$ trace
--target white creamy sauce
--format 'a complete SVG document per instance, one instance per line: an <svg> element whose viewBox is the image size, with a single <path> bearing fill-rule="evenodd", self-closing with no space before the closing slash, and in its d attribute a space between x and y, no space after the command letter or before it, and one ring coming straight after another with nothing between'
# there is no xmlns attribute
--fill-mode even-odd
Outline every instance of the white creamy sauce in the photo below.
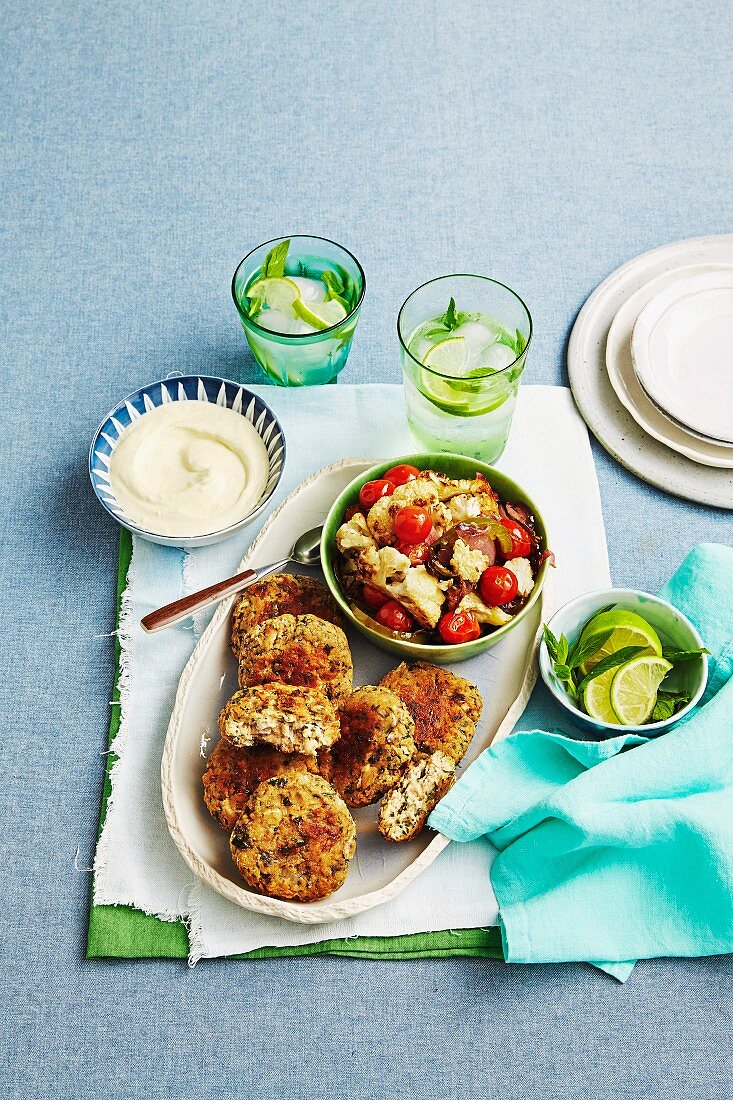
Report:
<svg viewBox="0 0 733 1100"><path fill-rule="evenodd" d="M129 520L136 525L159 535L191 537L212 533L232 525L243 519L255 508L263 493L269 475L269 461L265 446L252 424L244 417L228 408L200 401L186 401L162 405L146 413L125 431L111 456L110 479L113 492Z"/></svg>

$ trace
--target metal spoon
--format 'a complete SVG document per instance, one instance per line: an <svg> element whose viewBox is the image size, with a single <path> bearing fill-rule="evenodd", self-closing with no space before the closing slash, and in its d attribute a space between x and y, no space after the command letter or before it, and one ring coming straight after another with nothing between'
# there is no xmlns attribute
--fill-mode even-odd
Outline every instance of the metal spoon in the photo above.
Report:
<svg viewBox="0 0 733 1100"><path fill-rule="evenodd" d="M148 614L141 619L141 626L146 632L151 633L164 629L229 596L245 589L255 582L293 562L306 566L316 565L320 560L320 544L322 527L318 526L304 533L296 541L288 557L263 567L247 570L166 605Z"/></svg>

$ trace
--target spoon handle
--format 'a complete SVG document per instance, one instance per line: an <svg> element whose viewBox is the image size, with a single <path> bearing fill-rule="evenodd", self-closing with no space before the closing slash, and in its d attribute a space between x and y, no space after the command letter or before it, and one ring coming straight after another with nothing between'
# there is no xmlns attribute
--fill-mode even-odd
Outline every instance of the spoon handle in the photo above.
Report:
<svg viewBox="0 0 733 1100"><path fill-rule="evenodd" d="M290 559L284 559L270 565L253 570L247 570L170 603L148 614L141 619L141 626L145 632L151 633L164 629L229 596L245 589L257 580L286 565Z"/></svg>

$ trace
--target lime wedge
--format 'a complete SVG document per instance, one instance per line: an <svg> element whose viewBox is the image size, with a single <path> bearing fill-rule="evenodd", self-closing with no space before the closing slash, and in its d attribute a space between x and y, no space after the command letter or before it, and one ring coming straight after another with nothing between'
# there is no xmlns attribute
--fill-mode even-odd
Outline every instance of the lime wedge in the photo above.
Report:
<svg viewBox="0 0 733 1100"><path fill-rule="evenodd" d="M602 659L628 646L641 646L651 655L661 656L662 646L659 637L651 626L639 615L633 612L619 609L605 612L594 619L587 625L581 636L581 644L585 647L588 642L591 654L580 664L580 671L584 676ZM593 649L592 642L596 636L601 644L602 635L607 634L610 629L612 634L597 649Z"/></svg>
<svg viewBox="0 0 733 1100"><path fill-rule="evenodd" d="M468 348L466 340L462 337L450 337L435 344L428 350L423 360L423 365L437 372L455 377L459 377L464 374L466 368L468 356Z"/></svg>
<svg viewBox="0 0 733 1100"><path fill-rule="evenodd" d="M639 656L621 666L615 673L610 690L610 702L620 724L627 726L643 725L649 720L655 705L659 685L673 666L670 662L659 656Z"/></svg>
<svg viewBox="0 0 733 1100"><path fill-rule="evenodd" d="M251 299L257 299L259 303L259 308L278 309L294 317L293 305L300 297L300 291L296 283L285 277L262 278L247 289L247 297Z"/></svg>
<svg viewBox="0 0 733 1100"><path fill-rule="evenodd" d="M293 309L298 317L318 330L326 329L338 323L346 317L347 313L343 305L338 301L334 299L322 302L312 302L306 303L299 297L293 304Z"/></svg>
<svg viewBox="0 0 733 1100"><path fill-rule="evenodd" d="M583 692L583 702L585 709L589 716L606 725L616 725L620 723L610 702L610 691L613 680L618 670L613 668L590 681Z"/></svg>

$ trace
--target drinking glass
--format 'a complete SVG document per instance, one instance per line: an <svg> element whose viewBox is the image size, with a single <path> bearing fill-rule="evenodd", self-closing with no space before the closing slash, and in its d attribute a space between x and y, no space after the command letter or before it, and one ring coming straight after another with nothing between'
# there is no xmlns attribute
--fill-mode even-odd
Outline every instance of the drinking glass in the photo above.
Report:
<svg viewBox="0 0 733 1100"><path fill-rule="evenodd" d="M249 345L258 363L271 381L282 386L320 385L334 381L347 360L365 291L365 276L359 261L346 249L334 242L317 236L294 235L267 241L248 253L237 267L232 282L232 295ZM275 245L286 240L290 241L284 275L320 277L325 270L337 273L348 290L352 308L341 321L323 330L305 334L285 334L268 330L249 318L246 307L247 288L257 281L266 256Z"/></svg>
<svg viewBox="0 0 733 1100"><path fill-rule="evenodd" d="M435 278L419 287L405 300L398 317L398 332L401 350L408 427L422 450L460 453L491 464L498 459L506 446L525 362L532 335L532 320L526 305L516 293L502 283L484 276L457 274ZM427 321L443 317L452 297L458 312L483 315L485 320L495 322L515 338L520 351L511 362L499 369L479 368L462 375L427 367L409 350L417 329Z"/></svg>

